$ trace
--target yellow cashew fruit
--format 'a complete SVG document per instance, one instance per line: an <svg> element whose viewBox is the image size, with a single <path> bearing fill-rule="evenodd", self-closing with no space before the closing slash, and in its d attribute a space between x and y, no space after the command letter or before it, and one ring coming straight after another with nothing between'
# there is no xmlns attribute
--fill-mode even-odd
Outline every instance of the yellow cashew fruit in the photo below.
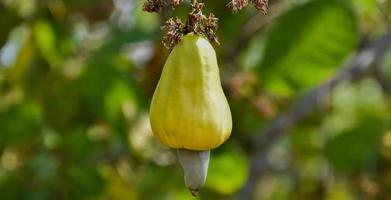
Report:
<svg viewBox="0 0 391 200"><path fill-rule="evenodd" d="M183 37L181 41L176 45L170 54L165 64L158 84L153 97L150 110L150 117L152 130L156 138L162 143L172 148L202 151L212 149L217 147L227 140L231 133L232 127L232 120L229 106L221 86L218 66L215 52L212 46L207 39L200 35L189 33Z"/></svg>
<svg viewBox="0 0 391 200"><path fill-rule="evenodd" d="M150 118L152 130L157 139L162 143L172 148L177 149L177 155L184 171L184 177L185 183L193 196L197 196L201 188L205 183L208 169L210 154L210 150L215 148L222 144L230 136L232 128L232 122L231 113L220 83L219 70L217 63L216 54L211 44L203 36L192 33L189 33L183 37L181 41L176 45L170 54L165 64L158 84L152 99L150 111Z"/></svg>

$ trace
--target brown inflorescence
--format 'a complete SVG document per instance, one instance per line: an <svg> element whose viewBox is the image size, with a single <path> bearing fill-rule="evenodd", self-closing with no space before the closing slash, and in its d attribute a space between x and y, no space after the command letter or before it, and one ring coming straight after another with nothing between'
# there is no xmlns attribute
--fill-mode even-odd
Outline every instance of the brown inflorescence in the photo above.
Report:
<svg viewBox="0 0 391 200"><path fill-rule="evenodd" d="M184 26L182 22L179 18L173 19L171 18L167 20L165 25L161 28L166 29L167 29L167 33L166 34L163 38L163 42L164 46L168 49L172 49L181 39L183 35L183 26Z"/></svg>
<svg viewBox="0 0 391 200"><path fill-rule="evenodd" d="M227 6L231 9L233 13L235 13L242 9L248 5L248 0L231 0L228 4Z"/></svg>
<svg viewBox="0 0 391 200"><path fill-rule="evenodd" d="M261 11L262 13L266 15L268 12L268 0L251 0L251 1L257 10Z"/></svg>
<svg viewBox="0 0 391 200"><path fill-rule="evenodd" d="M199 3L195 2L197 3L192 4L192 11L188 14L188 18L185 26L180 19L176 18L176 20L171 19L167 20L163 28L167 30L167 34L164 36L163 41L164 46L170 50L181 40L182 36L188 33L193 32L197 34L204 34L211 42L215 42L219 45L218 39L215 33L218 27L218 20L213 13L210 13L208 17L207 17L202 13L202 9L204 5L203 3Z"/></svg>
<svg viewBox="0 0 391 200"><path fill-rule="evenodd" d="M268 0L231 0L227 5L231 10L234 14L235 13L239 11L248 5L249 2L253 4L256 9L260 11L264 14L266 15L268 11Z"/></svg>
<svg viewBox="0 0 391 200"><path fill-rule="evenodd" d="M160 13L163 9L166 6L170 5L172 7L177 6L184 0L148 0L144 3L143 8L143 10L149 12L155 12Z"/></svg>

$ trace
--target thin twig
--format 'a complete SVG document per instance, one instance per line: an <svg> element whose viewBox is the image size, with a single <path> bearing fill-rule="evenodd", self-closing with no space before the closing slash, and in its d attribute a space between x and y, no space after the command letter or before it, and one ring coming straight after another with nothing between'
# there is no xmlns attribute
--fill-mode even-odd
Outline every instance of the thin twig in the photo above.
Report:
<svg viewBox="0 0 391 200"><path fill-rule="evenodd" d="M315 88L302 98L283 114L270 123L270 125L258 132L259 137L255 139L256 143L256 149L250 157L250 173L248 181L241 191L237 194L236 199L252 199L254 192L259 181L268 165L267 158L270 148L275 141L284 134L289 129L306 118L320 107L327 106L329 102L324 100L329 98L333 89L341 83L353 80L359 78L367 73L374 65L377 61L382 59L385 54L391 47L391 28L383 36L383 37L363 48L347 63L343 69L327 82Z"/></svg>

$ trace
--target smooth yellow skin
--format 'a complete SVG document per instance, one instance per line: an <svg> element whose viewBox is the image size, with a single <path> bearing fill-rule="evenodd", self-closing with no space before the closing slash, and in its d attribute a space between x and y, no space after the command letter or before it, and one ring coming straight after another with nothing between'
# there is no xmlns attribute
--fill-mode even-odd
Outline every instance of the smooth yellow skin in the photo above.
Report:
<svg viewBox="0 0 391 200"><path fill-rule="evenodd" d="M162 143L172 148L182 148L190 150L206 150L215 148L222 144L230 136L232 128L232 120L229 106L221 86L216 56L215 52L208 40L201 36L190 33L183 37L180 43L175 46L168 58L165 64L158 84L153 97L150 110L151 127L156 138Z"/></svg>

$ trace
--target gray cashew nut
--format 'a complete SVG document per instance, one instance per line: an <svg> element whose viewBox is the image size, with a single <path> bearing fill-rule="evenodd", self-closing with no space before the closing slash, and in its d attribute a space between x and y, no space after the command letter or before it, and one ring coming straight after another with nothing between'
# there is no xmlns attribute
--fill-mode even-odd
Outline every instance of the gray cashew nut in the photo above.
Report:
<svg viewBox="0 0 391 200"><path fill-rule="evenodd" d="M193 196L198 196L200 189L205 183L207 175L208 168L210 155L210 150L202 151L198 151L182 149L178 149L177 152L180 163L184 171L184 177L185 183L188 188Z"/></svg>

